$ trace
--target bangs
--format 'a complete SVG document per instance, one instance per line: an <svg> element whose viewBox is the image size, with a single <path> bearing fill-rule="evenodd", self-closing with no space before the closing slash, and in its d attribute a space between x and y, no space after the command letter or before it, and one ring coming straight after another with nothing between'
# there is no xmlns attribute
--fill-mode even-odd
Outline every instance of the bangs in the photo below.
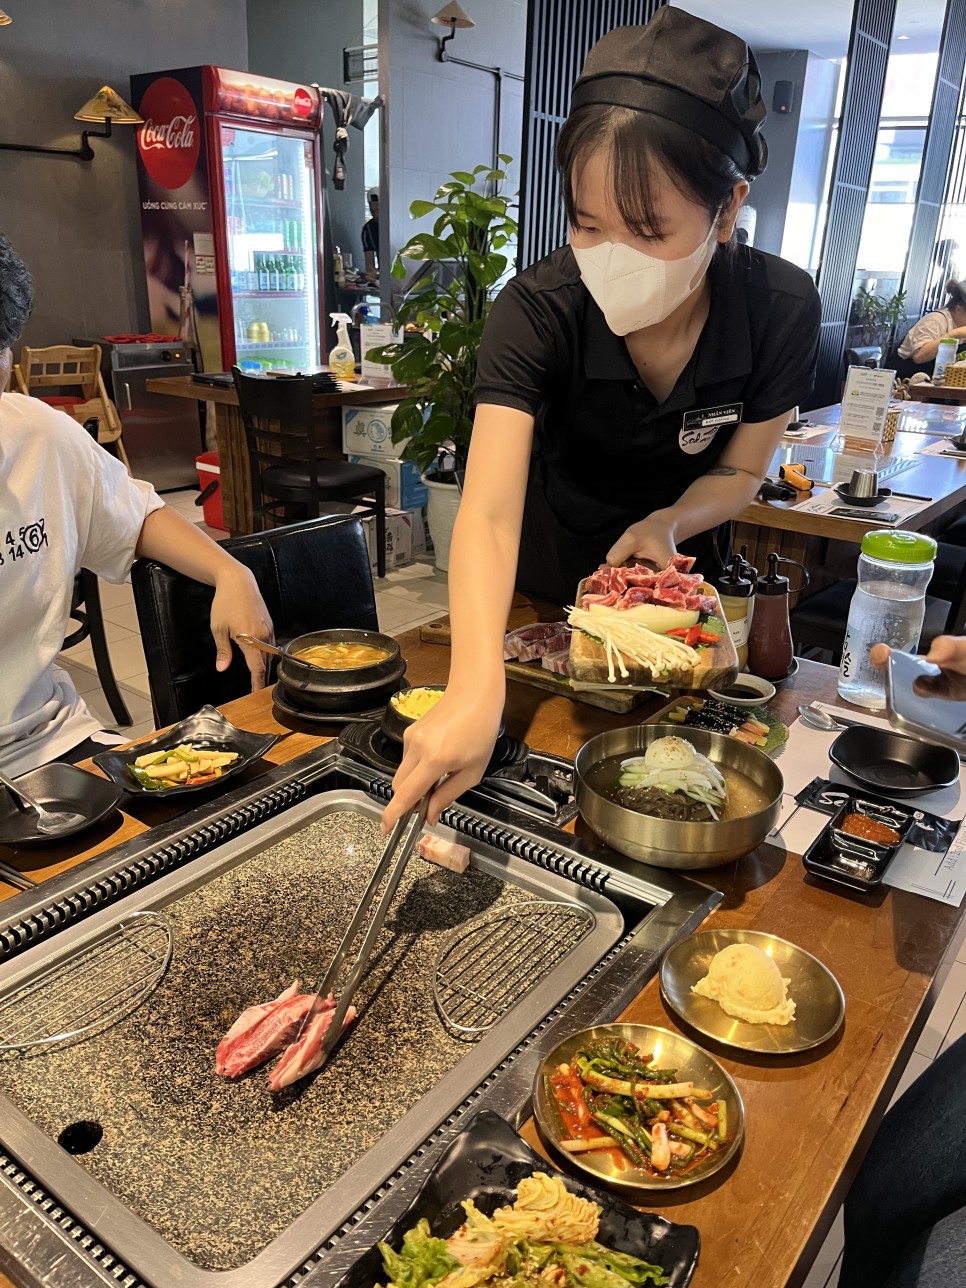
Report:
<svg viewBox="0 0 966 1288"><path fill-rule="evenodd" d="M681 125L647 113L617 106L589 105L574 112L562 128L557 145L557 165L561 174L566 215L571 228L579 226L576 204L576 184L583 164L590 153L602 150L609 164L613 202L624 224L636 236L659 239L666 235L664 216L657 199L661 183L669 181L693 203L706 209L715 221L742 176L728 157Z"/></svg>

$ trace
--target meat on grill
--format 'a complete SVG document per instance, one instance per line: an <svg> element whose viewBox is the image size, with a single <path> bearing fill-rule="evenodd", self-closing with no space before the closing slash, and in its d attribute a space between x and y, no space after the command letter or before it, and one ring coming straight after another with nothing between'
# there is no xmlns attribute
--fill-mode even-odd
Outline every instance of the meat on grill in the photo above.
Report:
<svg viewBox="0 0 966 1288"><path fill-rule="evenodd" d="M287 1047L278 1063L269 1075L269 1085L272 1091L278 1091L296 1082L321 1067L323 1062L321 1046L334 1014L336 1004L332 993L325 1000L315 994L309 999L312 1005L309 1018L301 1037ZM355 1006L349 1006L342 1028L346 1027L356 1018L357 1012Z"/></svg>
<svg viewBox="0 0 966 1288"><path fill-rule="evenodd" d="M299 981L297 980L274 1000L247 1008L232 1025L217 1048L215 1060L215 1072L223 1076L236 1078L279 1054L292 1042L312 1004L315 994L299 994Z"/></svg>
<svg viewBox="0 0 966 1288"><path fill-rule="evenodd" d="M419 852L422 858L459 874L465 873L470 863L470 851L468 847L431 834L425 834L419 842Z"/></svg>

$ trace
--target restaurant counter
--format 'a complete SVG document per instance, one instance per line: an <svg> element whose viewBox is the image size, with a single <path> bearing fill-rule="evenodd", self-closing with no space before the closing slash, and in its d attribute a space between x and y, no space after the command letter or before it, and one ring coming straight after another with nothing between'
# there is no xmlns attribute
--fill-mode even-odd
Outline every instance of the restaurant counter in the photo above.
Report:
<svg viewBox="0 0 966 1288"><path fill-rule="evenodd" d="M702 1041L735 1079L745 1104L746 1136L740 1156L721 1173L692 1188L657 1194L647 1206L672 1220L697 1225L701 1235L701 1255L692 1288L793 1288L804 1281L913 1049L963 936L962 911L898 890L881 890L875 898L851 896L820 884L804 872L799 856L766 843L747 857L719 868L683 874L725 895L704 926L755 929L789 939L820 959L836 976L846 996L845 1026L832 1041L803 1055L780 1058L745 1055ZM510 682L506 708L506 730L537 748L571 758L587 739L600 731L656 715L656 703L622 717ZM0 849L0 856L42 881L179 813L177 806L131 796L123 814L74 853L70 845L17 853ZM224 712L242 728L281 735L266 759L279 765L319 746L323 740L311 725L277 723L268 691L228 703ZM800 702L835 699L835 671L807 660L772 704L778 715L790 724ZM445 681L450 650L420 641L418 630L399 637L412 683ZM649 980L624 1014L624 1019L678 1029L676 1018L662 1001L656 977ZM532 1121L522 1129L527 1141L544 1151ZM17 1274L0 1249L0 1266ZM13 889L0 885L0 898L14 896ZM580 820L577 835L591 837Z"/></svg>

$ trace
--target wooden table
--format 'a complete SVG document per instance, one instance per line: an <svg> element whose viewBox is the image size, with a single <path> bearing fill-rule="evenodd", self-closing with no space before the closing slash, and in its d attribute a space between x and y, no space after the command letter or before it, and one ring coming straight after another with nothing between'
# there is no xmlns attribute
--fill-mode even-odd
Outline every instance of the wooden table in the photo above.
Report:
<svg viewBox="0 0 966 1288"><path fill-rule="evenodd" d="M214 405L214 417L221 473L220 480L225 522L232 537L249 533L253 530L251 482L247 444L235 388L208 385L189 376L174 376L149 380L146 386L149 392L210 403ZM391 386L386 388L361 388L348 392L317 394L313 397L319 455L329 459L344 459L342 447L342 408L350 406L363 406L397 401L407 391L403 387Z"/></svg>
<svg viewBox="0 0 966 1288"><path fill-rule="evenodd" d="M927 383L919 383L908 386L916 401L955 404L961 405L966 403L966 387Z"/></svg>
<svg viewBox="0 0 966 1288"><path fill-rule="evenodd" d="M735 527L735 549L747 544L750 562L761 570L767 569L766 555L770 550L806 565L811 575L809 594L843 577L855 577L856 549L867 532L880 526L871 508L867 520L801 512L796 503L754 500L739 514ZM893 444L887 446L886 456L912 458L917 463L885 481L885 485L899 492L932 499L902 525L907 530L935 532L939 524L966 506L966 459L916 454L943 435L952 436L966 427L966 409L907 402L904 406L899 428ZM837 405L807 412L811 424L828 428L822 434L804 441L782 439L781 450L795 447L823 449L831 446L837 435L841 406ZM826 490L816 488L813 496Z"/></svg>
<svg viewBox="0 0 966 1288"><path fill-rule="evenodd" d="M842 985L848 1003L844 1029L831 1048L788 1061L735 1055L706 1042L737 1081L746 1109L746 1140L738 1165L697 1188L660 1195L651 1206L669 1218L698 1225L703 1241L693 1288L794 1288L803 1282L898 1080L963 936L962 912L904 892L886 890L877 899L851 898L805 878L798 856L764 845L744 860L691 876L726 895L705 925L765 930L792 940L825 961ZM589 736L656 711L641 707L630 717L615 716L512 683L508 687L506 729L536 746L570 757ZM1 856L41 880L145 830L175 808L132 797L130 811L83 851L72 855L69 847ZM321 743L313 728L278 725L267 692L229 703L225 714L245 728L282 734L267 759L280 764ZM798 702L833 696L834 671L805 661L796 677L775 700L778 712L790 722ZM412 681L423 684L446 680L449 649L421 643L415 630L400 637ZM678 1027L652 979L624 1014L627 1020ZM532 1122L522 1133L541 1149ZM0 887L0 898L14 893L9 887Z"/></svg>

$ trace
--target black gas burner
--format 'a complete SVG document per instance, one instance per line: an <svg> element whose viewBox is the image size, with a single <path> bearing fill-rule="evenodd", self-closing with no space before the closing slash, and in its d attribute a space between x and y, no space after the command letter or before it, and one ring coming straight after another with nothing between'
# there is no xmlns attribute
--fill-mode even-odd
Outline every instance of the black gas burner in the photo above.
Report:
<svg viewBox="0 0 966 1288"><path fill-rule="evenodd" d="M491 800L560 826L564 825L577 815L574 793L574 769L572 763L559 757L531 750L523 741L504 734L498 739L482 782L474 791ZM385 734L379 721L345 725L339 735L339 741L346 753L389 775L393 775L401 762L402 745Z"/></svg>

